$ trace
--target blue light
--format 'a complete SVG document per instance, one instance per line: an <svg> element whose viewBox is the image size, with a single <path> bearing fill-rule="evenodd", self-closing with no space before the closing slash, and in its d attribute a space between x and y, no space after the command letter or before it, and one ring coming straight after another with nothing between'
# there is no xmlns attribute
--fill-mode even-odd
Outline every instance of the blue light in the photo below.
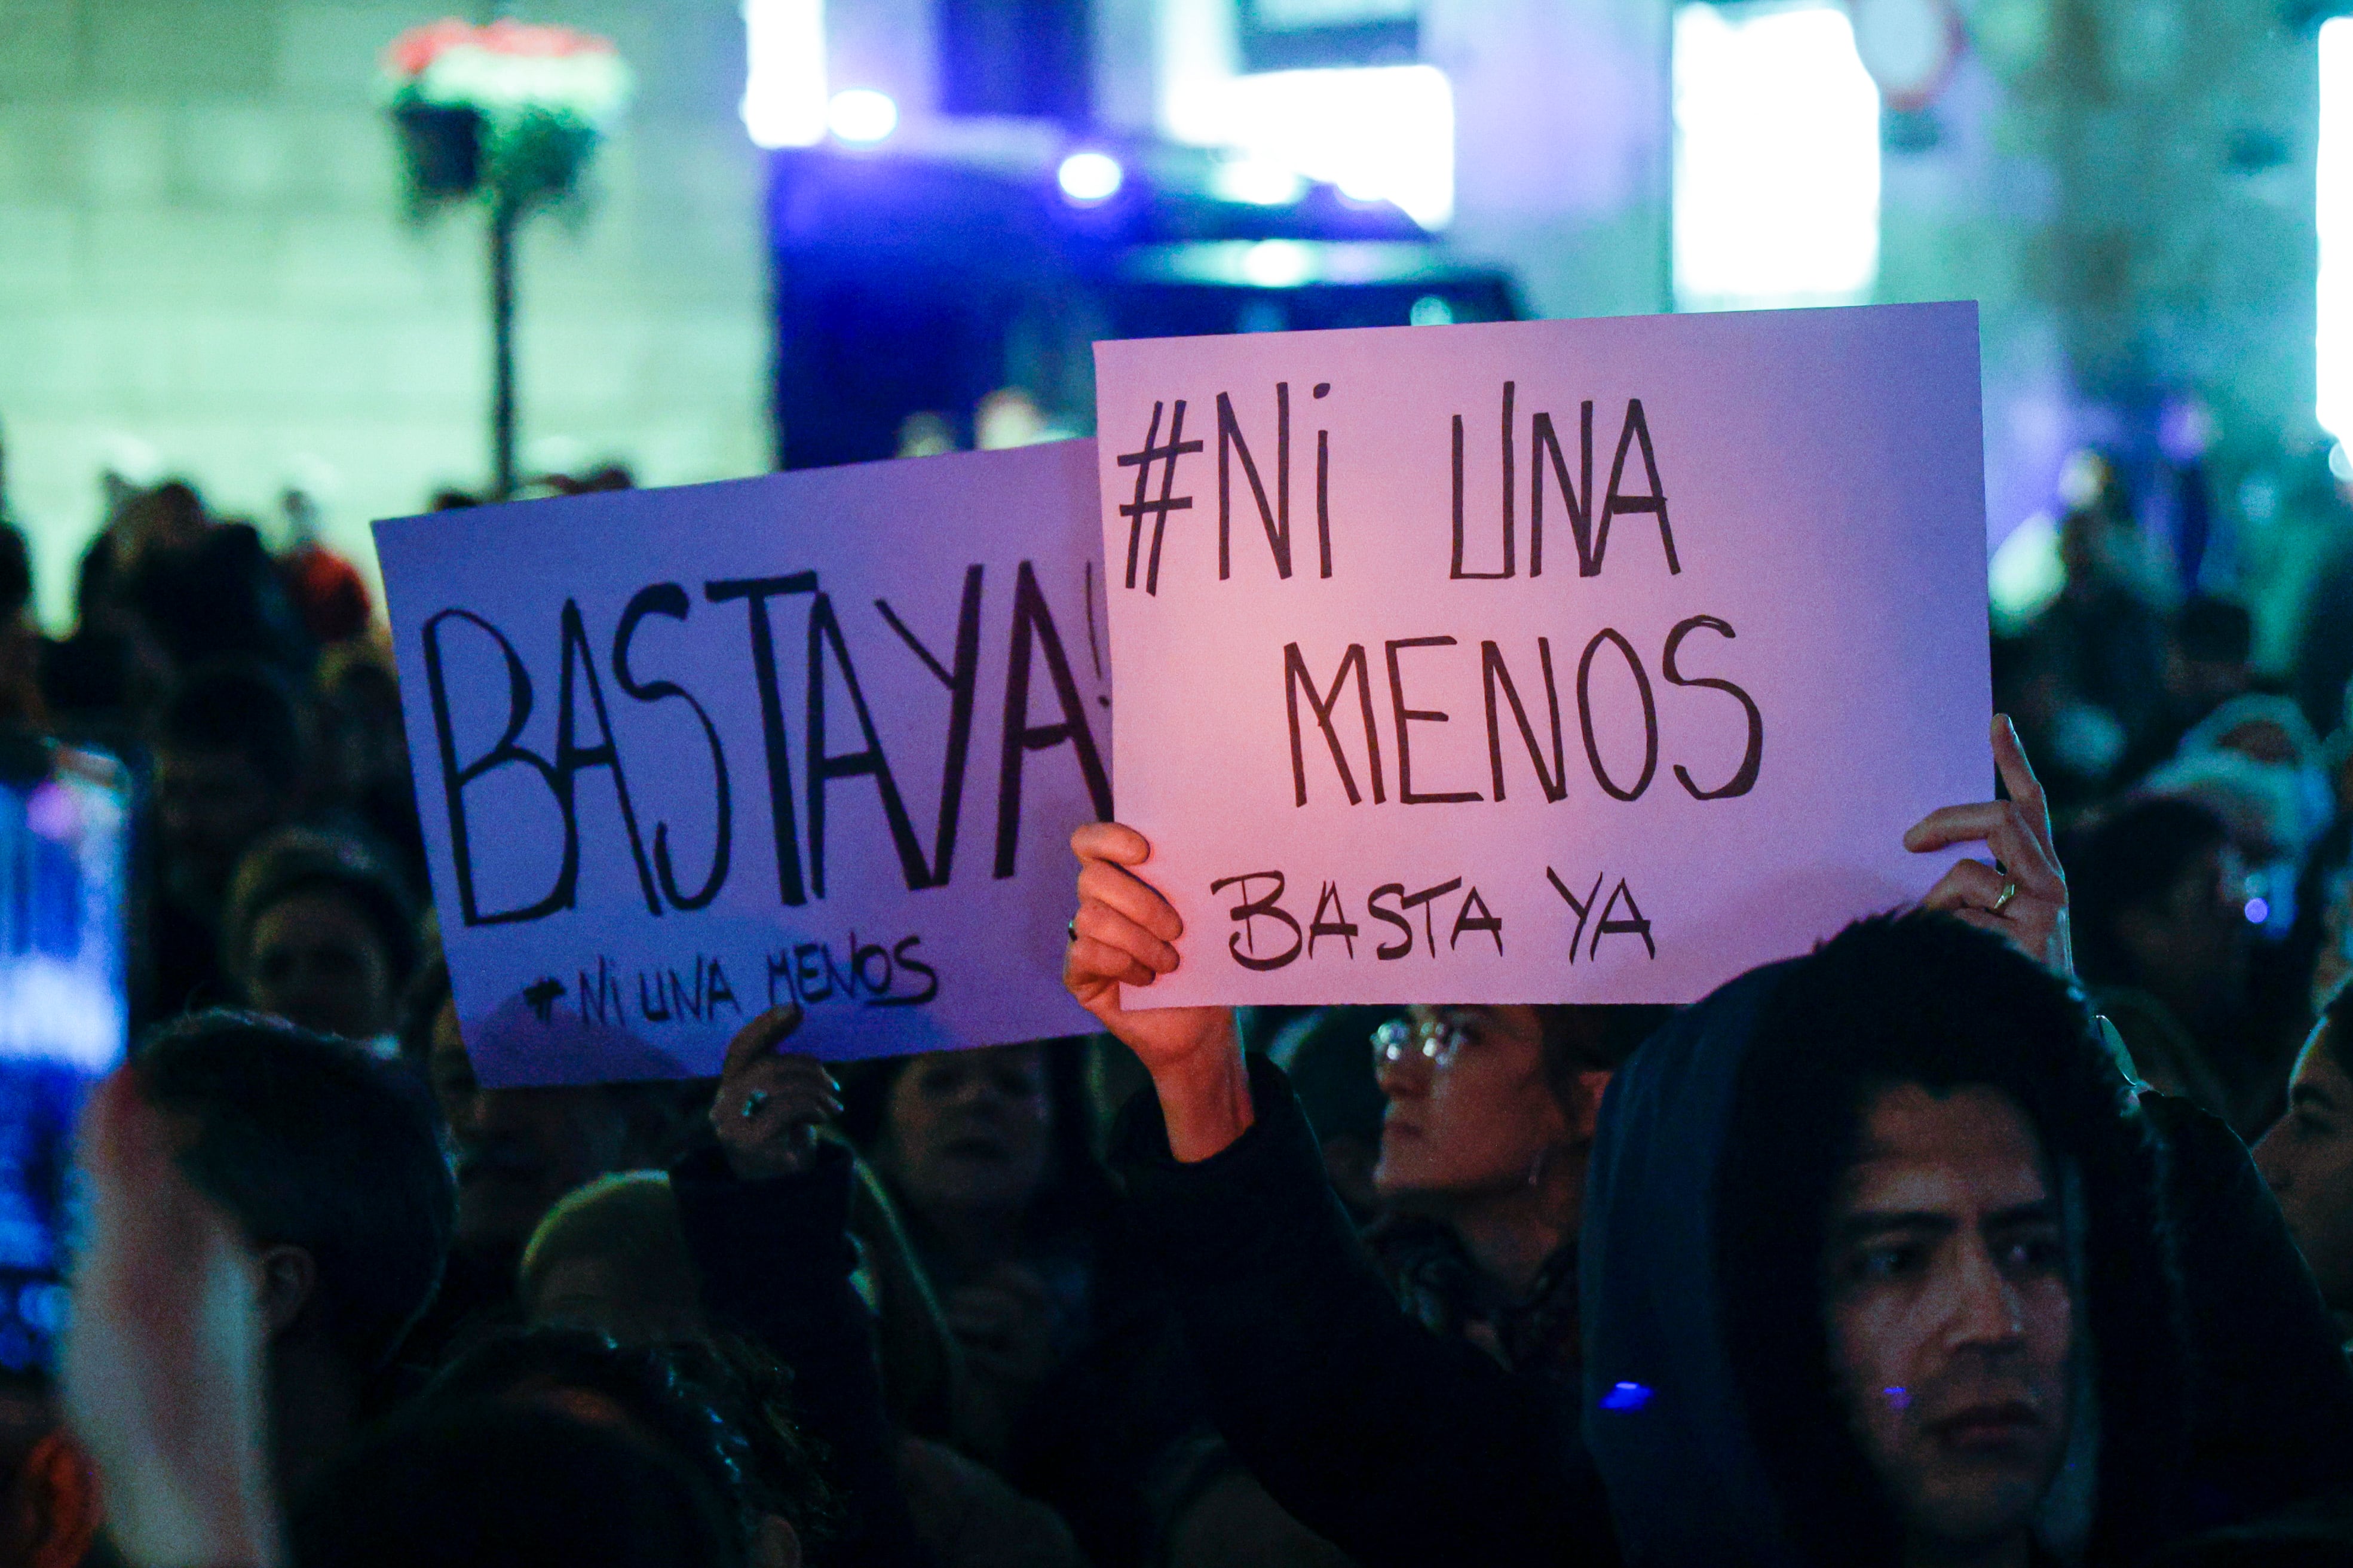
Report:
<svg viewBox="0 0 2353 1568"><path fill-rule="evenodd" d="M1064 159L1058 169L1057 181L1065 197L1077 205L1093 205L1111 199L1123 186L1125 174L1118 160L1100 151L1080 151Z"/></svg>
<svg viewBox="0 0 2353 1568"><path fill-rule="evenodd" d="M834 134L842 142L854 144L875 144L888 138L898 126L899 113L895 101L885 93L872 89L856 88L835 93L828 105L828 122Z"/></svg>
<svg viewBox="0 0 2353 1568"><path fill-rule="evenodd" d="M1906 1388L1900 1386L1892 1386L1884 1389L1883 1393L1891 1407L1899 1411L1908 1408L1912 1401Z"/></svg>
<svg viewBox="0 0 2353 1568"><path fill-rule="evenodd" d="M2259 895L2247 900L2243 910L2245 918L2250 923L2260 926L2265 923L2270 917L2271 910L2268 900Z"/></svg>
<svg viewBox="0 0 2353 1568"><path fill-rule="evenodd" d="M1652 1391L1645 1385L1633 1382L1618 1382L1599 1399L1599 1407L1604 1411L1629 1412L1641 1409L1651 1400Z"/></svg>

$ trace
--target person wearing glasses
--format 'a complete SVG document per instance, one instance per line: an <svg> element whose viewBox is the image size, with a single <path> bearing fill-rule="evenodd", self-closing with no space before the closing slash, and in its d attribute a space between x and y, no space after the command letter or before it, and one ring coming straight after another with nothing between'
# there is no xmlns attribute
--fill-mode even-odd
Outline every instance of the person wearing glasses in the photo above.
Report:
<svg viewBox="0 0 2353 1568"><path fill-rule="evenodd" d="M1670 1013L1665 1007L1461 1005L1419 1008L1383 1023L1370 1037L1375 1074L1387 1103L1372 1183L1387 1214L1366 1235L1367 1245L1409 1315L1440 1335L1467 1340L1508 1369L1576 1386L1579 1359L1576 1246L1595 1120L1612 1071Z"/></svg>

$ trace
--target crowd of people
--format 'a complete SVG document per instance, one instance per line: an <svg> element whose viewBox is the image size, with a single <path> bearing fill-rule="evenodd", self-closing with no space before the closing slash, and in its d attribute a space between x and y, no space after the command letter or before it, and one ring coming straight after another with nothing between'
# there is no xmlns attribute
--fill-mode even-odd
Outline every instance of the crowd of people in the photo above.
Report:
<svg viewBox="0 0 2353 1568"><path fill-rule="evenodd" d="M80 569L71 635L38 632L22 537L0 531L0 723L124 758L142 794L132 950L132 1059L92 1095L79 1142L85 1216L60 1362L0 1376L0 1563L138 1565L584 1563L1194 1568L1209 1564L2353 1564L2353 748L2341 671L2263 666L2247 606L2175 590L2137 563L2137 515L2111 474L2062 524L2067 587L1994 651L2000 790L1924 818L1905 846L1962 858L1917 908L1873 917L1687 1007L1129 1008L1178 958L1145 837L1113 822L1081 828L1064 980L1102 1034L828 1067L796 1051L790 1007L745 1026L715 1081L516 1089L476 1079L434 932L395 674L361 575L311 541L278 552L183 484L120 488Z"/></svg>

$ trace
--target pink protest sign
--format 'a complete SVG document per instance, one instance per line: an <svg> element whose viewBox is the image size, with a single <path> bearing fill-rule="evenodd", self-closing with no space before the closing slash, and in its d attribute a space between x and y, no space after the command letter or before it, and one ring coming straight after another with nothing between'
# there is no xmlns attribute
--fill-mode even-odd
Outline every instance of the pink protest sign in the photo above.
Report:
<svg viewBox="0 0 2353 1568"><path fill-rule="evenodd" d="M864 465L673 489L591 495L378 523L414 774L461 1029L478 1073L490 1084L574 1083L715 1074L732 1033L767 1006L797 1001L807 1016L794 1046L836 1058L1034 1039L1089 1027L1058 981L1071 885L1069 833L1109 810L1108 702L1091 443L1070 442L1011 451Z"/></svg>
<svg viewBox="0 0 2353 1568"><path fill-rule="evenodd" d="M1798 952L1855 916L1918 898L1954 858L1907 855L1902 830L1937 805L1986 798L1991 784L1979 384L1975 306L1948 304L1100 343L1098 458L1117 695L1118 814L1155 847L1144 872L1185 919L1181 968L1128 1003L1688 1002L1746 967Z"/></svg>

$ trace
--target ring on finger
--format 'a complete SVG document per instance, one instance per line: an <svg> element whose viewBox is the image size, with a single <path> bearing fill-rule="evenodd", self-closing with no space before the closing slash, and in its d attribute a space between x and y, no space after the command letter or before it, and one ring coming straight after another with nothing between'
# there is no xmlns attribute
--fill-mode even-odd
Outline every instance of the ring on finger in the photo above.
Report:
<svg viewBox="0 0 2353 1568"><path fill-rule="evenodd" d="M772 1097L769 1090L755 1089L746 1094L742 1106L741 1114L747 1121L755 1119L770 1101Z"/></svg>
<svg viewBox="0 0 2353 1568"><path fill-rule="evenodd" d="M1991 905L1991 912L1998 915L2003 912L2008 905L2017 897L2020 889L2015 879L2006 879L1997 898Z"/></svg>

